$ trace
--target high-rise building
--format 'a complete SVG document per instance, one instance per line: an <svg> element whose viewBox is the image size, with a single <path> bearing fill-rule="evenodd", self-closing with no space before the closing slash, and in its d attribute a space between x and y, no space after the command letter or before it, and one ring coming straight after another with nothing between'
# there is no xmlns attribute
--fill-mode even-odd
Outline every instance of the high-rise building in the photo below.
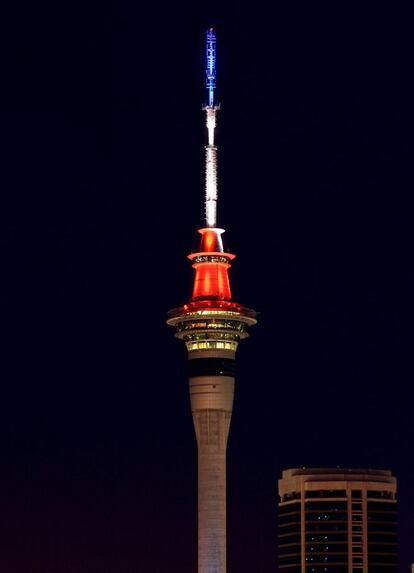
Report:
<svg viewBox="0 0 414 573"><path fill-rule="evenodd" d="M279 556L279 571L289 573L398 573L396 482L390 471L354 469L287 469L279 482L279 523L278 534Z"/></svg>
<svg viewBox="0 0 414 573"><path fill-rule="evenodd" d="M190 391L191 407L198 449L198 573L226 573L226 447L232 411L235 377L235 354L239 341L248 336L247 328L256 323L256 311L245 308L232 299L228 271L235 256L224 250L222 240L223 229L217 227L217 150L214 139L218 106L215 101L215 74L216 40L213 28L207 31L207 80L208 102L205 107L208 136L208 142L206 146L206 177L205 226L199 230L201 242L199 251L188 256L195 271L193 290L190 300L181 307L170 311L168 324L176 328L176 336L185 342L188 352L188 371Z"/></svg>

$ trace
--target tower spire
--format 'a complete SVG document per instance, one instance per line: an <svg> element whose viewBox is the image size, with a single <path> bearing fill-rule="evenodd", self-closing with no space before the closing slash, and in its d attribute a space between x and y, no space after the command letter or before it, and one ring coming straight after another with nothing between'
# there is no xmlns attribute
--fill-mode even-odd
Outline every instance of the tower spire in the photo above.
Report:
<svg viewBox="0 0 414 573"><path fill-rule="evenodd" d="M216 38L215 33L213 28L208 28L206 36L206 85L208 92L208 105L212 108L214 105L214 92L216 85Z"/></svg>
<svg viewBox="0 0 414 573"><path fill-rule="evenodd" d="M206 122L208 133L208 143L205 147L206 155L205 207L205 218L206 226L213 228L217 226L217 148L215 144L216 111L220 108L215 102L216 72L216 36L213 28L208 28L206 36L206 86L208 94L208 104L203 108L206 112Z"/></svg>

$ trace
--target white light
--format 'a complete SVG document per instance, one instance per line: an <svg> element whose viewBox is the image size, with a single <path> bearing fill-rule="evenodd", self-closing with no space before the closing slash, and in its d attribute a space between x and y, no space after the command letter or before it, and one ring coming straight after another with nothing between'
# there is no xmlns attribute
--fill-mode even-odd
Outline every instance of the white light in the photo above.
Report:
<svg viewBox="0 0 414 573"><path fill-rule="evenodd" d="M208 144L210 145L214 145L214 130L216 126L215 108L208 108L206 109L207 113L207 117L208 139Z"/></svg>
<svg viewBox="0 0 414 573"><path fill-rule="evenodd" d="M216 124L216 107L206 107L206 121L208 132L208 144L206 147L206 187L205 210L206 223L208 227L216 227L217 189L217 150L214 144L214 132Z"/></svg>
<svg viewBox="0 0 414 573"><path fill-rule="evenodd" d="M216 148L213 146L207 146L206 149L206 222L208 227L216 227L216 214L217 192L217 175L216 152Z"/></svg>

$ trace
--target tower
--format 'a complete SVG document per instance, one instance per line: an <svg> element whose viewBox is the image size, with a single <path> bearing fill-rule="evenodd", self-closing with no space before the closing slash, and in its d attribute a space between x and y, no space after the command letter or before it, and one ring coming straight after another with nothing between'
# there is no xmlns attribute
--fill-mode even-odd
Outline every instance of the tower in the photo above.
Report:
<svg viewBox="0 0 414 573"><path fill-rule="evenodd" d="M379 470L311 469L290 469L283 472L279 485L279 571L289 573L398 573L396 480L389 471Z"/></svg>
<svg viewBox="0 0 414 573"><path fill-rule="evenodd" d="M198 573L226 573L226 457L227 441L232 412L235 378L235 355L239 341L248 336L248 327L256 323L256 312L233 301L228 273L235 255L224 251L222 239L223 229L217 226L217 149L215 143L216 114L219 108L215 101L216 71L216 39L214 29L207 30L207 57L206 80L208 103L204 106L208 136L208 141L205 147L206 166L205 199L205 226L199 230L201 237L199 251L188 256L195 271L192 296L188 302L181 307L170 311L167 323L176 329L176 336L185 342L188 353L188 368L191 408L198 449Z"/></svg>

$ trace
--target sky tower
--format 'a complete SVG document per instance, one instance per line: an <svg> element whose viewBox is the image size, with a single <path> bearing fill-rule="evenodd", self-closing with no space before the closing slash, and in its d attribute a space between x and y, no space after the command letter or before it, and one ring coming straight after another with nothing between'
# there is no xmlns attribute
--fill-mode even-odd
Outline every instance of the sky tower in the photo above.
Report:
<svg viewBox="0 0 414 573"><path fill-rule="evenodd" d="M209 28L206 37L206 84L209 102L204 106L209 141L205 147L206 156L205 225L200 231L201 241L199 252L188 255L195 272L192 295L189 301L181 307L170 311L167 323L176 328L176 336L185 342L188 352L188 371L192 414L198 446L198 573L226 573L226 447L232 412L235 376L235 355L239 341L248 336L247 328L256 323L256 312L243 306L232 300L228 271L235 255L224 251L222 240L223 229L217 227L217 149L215 142L216 115L219 108L215 100L216 74L216 38L214 30Z"/></svg>

